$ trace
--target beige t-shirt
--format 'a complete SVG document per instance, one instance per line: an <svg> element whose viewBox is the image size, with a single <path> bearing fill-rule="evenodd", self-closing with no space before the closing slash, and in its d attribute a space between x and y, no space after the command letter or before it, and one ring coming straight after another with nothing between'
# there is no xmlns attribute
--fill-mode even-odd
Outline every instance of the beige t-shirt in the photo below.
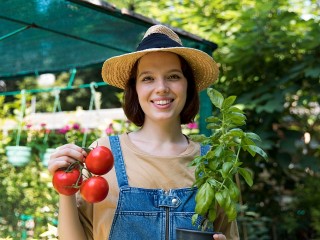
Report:
<svg viewBox="0 0 320 240"><path fill-rule="evenodd" d="M190 141L186 150L177 156L171 157L163 157L151 155L137 148L130 140L127 134L122 134L119 137L129 183L130 186L150 189L154 188L167 190L171 189L188 187L192 186L194 178L193 170L186 165L196 156L200 154L200 144ZM108 238L117 205L119 190L114 167L111 171L104 176L108 180L109 186L109 193L104 201L94 204L89 204L82 200L79 194L77 197L80 218L88 239L100 240ZM215 230L223 232L227 237L227 239L238 239L238 231L236 222L229 223L223 213L219 210L219 215L215 225ZM99 139L99 145L104 145L110 149L109 138Z"/></svg>

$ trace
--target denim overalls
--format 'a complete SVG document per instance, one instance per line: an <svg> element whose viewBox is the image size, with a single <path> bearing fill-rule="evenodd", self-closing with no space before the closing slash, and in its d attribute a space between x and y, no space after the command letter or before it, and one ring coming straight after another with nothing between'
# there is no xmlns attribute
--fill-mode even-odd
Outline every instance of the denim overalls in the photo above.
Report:
<svg viewBox="0 0 320 240"><path fill-rule="evenodd" d="M176 234L175 229L178 228L198 229L197 224L194 226L192 225L191 218L194 213L196 189L187 188L173 189L167 191L160 189L146 189L129 186L124 162L121 149L120 142L118 136L109 136L110 144L115 160L115 170L120 191L118 203L110 232L109 240L176 240ZM201 147L201 155L205 154L209 147Z"/></svg>

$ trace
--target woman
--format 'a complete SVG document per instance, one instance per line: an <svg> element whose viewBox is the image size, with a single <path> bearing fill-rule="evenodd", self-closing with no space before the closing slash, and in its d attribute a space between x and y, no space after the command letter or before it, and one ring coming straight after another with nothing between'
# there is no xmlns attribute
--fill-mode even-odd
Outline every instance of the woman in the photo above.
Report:
<svg viewBox="0 0 320 240"><path fill-rule="evenodd" d="M176 239L175 227L185 227L196 229L191 223L191 219L194 209L194 189L190 188L194 179L193 170L186 166L196 156L204 153L199 144L191 141L182 133L181 125L193 121L199 109L199 103L198 92L212 84L218 78L218 67L211 57L205 53L195 49L183 47L179 37L170 29L161 25L156 25L148 29L136 52L108 59L103 65L102 74L104 81L111 85L124 89L124 110L128 118L140 128L136 131L109 138L98 139L92 146L103 145L111 149L115 158L115 167L105 177L109 183L110 189L107 198L103 201L94 205L86 203L78 196L78 203L75 196L60 196L59 221L59 234L61 239ZM68 144L58 148L51 158L48 167L52 175L58 168L65 167L75 161L84 161L86 154L79 146ZM238 239L238 232L236 222L229 223L220 210L219 215L215 223L215 230L224 233L214 235L212 239Z"/></svg>

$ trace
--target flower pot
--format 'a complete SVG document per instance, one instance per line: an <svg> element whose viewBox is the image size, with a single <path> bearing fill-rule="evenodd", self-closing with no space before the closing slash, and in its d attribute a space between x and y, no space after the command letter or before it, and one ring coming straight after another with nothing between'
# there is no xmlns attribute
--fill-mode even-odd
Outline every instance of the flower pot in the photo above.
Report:
<svg viewBox="0 0 320 240"><path fill-rule="evenodd" d="M176 240L213 240L213 234L217 233L215 232L207 232L195 230L178 228L176 230Z"/></svg>
<svg viewBox="0 0 320 240"><path fill-rule="evenodd" d="M30 161L31 157L31 149L30 147L22 146L7 146L6 149L6 154L8 158L9 163L10 163L14 166L19 167L24 166Z"/></svg>
<svg viewBox="0 0 320 240"><path fill-rule="evenodd" d="M55 151L55 148L47 148L42 157L42 162L43 166L47 167L48 166L48 162L52 153Z"/></svg>

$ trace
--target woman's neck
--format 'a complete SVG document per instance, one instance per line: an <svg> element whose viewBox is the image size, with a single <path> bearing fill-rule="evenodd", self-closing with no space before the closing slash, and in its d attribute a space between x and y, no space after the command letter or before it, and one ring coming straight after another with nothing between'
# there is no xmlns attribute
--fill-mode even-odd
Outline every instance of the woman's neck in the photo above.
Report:
<svg viewBox="0 0 320 240"><path fill-rule="evenodd" d="M177 155L185 151L188 146L188 141L186 137L182 133L181 127L180 123L172 124L174 123L166 124L162 123L154 125L150 123L145 123L138 131L130 133L129 137L132 143L142 150L151 154L161 156L168 156Z"/></svg>

